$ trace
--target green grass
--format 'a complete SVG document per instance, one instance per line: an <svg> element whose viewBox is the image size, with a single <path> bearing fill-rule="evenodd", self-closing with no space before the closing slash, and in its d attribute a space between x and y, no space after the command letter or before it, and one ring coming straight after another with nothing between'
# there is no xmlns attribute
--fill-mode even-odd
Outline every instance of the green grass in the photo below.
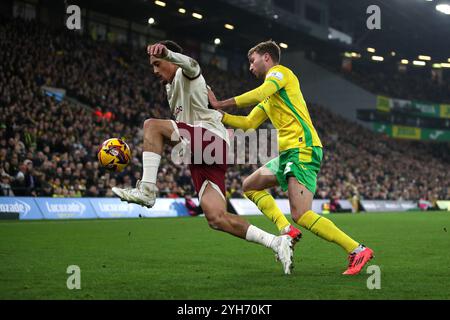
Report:
<svg viewBox="0 0 450 320"><path fill-rule="evenodd" d="M74 221L0 221L0 299L450 299L450 212L428 213L345 214L328 216L349 235L375 249L375 258L370 262L381 267L381 290L368 290L366 284L368 275L365 270L358 276L350 277L341 275L347 264L345 252L335 245L322 240L307 231L295 251L295 269L292 275L286 276L270 250L210 229L203 217ZM81 269L81 290L68 290L66 286L67 275L66 270L69 265L78 265ZM253 224L275 233L275 228L265 217L248 217Z"/></svg>

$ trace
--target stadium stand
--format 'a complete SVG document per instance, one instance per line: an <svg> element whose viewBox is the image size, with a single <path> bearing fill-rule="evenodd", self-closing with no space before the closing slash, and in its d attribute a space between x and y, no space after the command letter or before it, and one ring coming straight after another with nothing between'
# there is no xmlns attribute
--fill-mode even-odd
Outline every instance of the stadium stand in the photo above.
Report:
<svg viewBox="0 0 450 320"><path fill-rule="evenodd" d="M431 77L429 68L415 68L410 66L402 68L395 57L386 57L386 64L374 64L366 53L362 53L364 57L352 59L351 68L343 67L342 53L338 49L327 46L323 48L310 48L306 50L305 56L309 61L313 62L371 92L375 94L382 95L409 100L415 100L439 103L450 103L450 79L448 73L443 73L441 81L439 81L437 76ZM401 70L406 70L407 67L407 72Z"/></svg>
<svg viewBox="0 0 450 320"><path fill-rule="evenodd" d="M151 71L144 48L137 50L130 47L97 41L59 29L52 29L38 23L15 19L2 21L0 29L0 103L2 111L0 115L0 195L68 197L89 197L112 196L111 187L116 185L132 187L141 174L142 124L147 117L171 118L163 90ZM324 145L324 162L319 176L317 198L347 198L413 200L424 198L430 200L450 198L449 176L450 148L449 144L395 140L376 133L329 111L332 106L323 106L309 102L309 110ZM370 77L354 76L353 80L376 91L406 98L421 98L439 101L450 101L450 88L429 89L432 84L422 85L422 80L413 78L408 82L395 77L387 81L384 76L374 75ZM96 157L97 148L102 141L113 136L123 136L130 144L133 156L132 165L119 175L112 174L99 167ZM167 156L162 162L158 183L161 196L170 197L194 194L187 167L173 165ZM228 97L250 88L257 83L246 74L235 74L224 72L213 66L202 66L207 80L221 97ZM256 169L258 165L232 165L227 176L228 196L242 197L242 179ZM66 99L60 101L45 94L42 85L66 90ZM271 191L277 198L287 197L278 187Z"/></svg>

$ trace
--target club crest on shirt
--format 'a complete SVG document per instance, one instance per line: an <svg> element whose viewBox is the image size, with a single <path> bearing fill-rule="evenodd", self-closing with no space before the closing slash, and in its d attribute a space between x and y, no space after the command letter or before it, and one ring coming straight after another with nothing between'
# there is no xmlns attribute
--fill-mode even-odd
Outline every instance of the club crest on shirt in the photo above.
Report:
<svg viewBox="0 0 450 320"><path fill-rule="evenodd" d="M175 117L177 117L179 113L183 111L183 107L181 106L179 106L175 108L175 112L174 113Z"/></svg>
<svg viewBox="0 0 450 320"><path fill-rule="evenodd" d="M197 66L199 64L195 61L197 60L191 59L189 59L190 63L190 66L193 68Z"/></svg>

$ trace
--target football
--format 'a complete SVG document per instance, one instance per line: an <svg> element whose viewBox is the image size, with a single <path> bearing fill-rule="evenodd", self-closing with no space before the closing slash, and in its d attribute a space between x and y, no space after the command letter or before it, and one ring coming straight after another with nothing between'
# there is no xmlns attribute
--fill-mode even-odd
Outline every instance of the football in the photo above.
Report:
<svg viewBox="0 0 450 320"><path fill-rule="evenodd" d="M103 142L99 148L97 156L101 166L111 171L120 172L124 170L126 166L130 163L131 156L131 152L129 147L122 139L118 138L112 138Z"/></svg>

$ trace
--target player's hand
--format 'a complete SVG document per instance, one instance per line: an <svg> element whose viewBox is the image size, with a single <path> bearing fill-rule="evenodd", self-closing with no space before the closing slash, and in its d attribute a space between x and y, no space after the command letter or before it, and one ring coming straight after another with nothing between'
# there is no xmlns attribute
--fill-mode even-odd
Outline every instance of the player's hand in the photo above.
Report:
<svg viewBox="0 0 450 320"><path fill-rule="evenodd" d="M220 105L214 93L210 88L208 85L208 99L210 104L214 109L219 110L221 109Z"/></svg>
<svg viewBox="0 0 450 320"><path fill-rule="evenodd" d="M153 56L157 58L163 58L167 56L168 54L168 50L166 46L160 43L156 43L158 44L149 45L147 48L147 53L151 56Z"/></svg>

